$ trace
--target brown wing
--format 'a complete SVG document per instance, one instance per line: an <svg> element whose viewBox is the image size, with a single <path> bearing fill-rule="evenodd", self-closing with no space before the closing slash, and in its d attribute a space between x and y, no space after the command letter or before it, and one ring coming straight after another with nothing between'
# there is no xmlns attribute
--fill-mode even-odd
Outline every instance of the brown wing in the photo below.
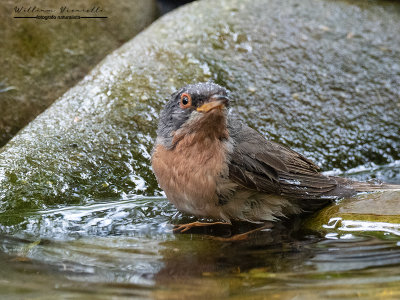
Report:
<svg viewBox="0 0 400 300"><path fill-rule="evenodd" d="M231 120L229 126L229 133L235 142L233 152L230 158L229 167L229 177L235 182L249 189L255 190L268 193L275 193L291 198L305 200L319 200L315 204L319 206L322 202L326 203L330 198L336 198L331 194L337 186L337 181L333 178L328 177L323 175L318 172L319 167L309 160L300 154L279 144L267 140L253 129L235 120Z"/></svg>

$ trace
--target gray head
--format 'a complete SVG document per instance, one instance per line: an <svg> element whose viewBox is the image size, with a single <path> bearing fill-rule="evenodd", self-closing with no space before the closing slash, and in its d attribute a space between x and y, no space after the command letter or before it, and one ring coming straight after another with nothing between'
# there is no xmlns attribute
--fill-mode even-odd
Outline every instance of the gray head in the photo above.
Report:
<svg viewBox="0 0 400 300"><path fill-rule="evenodd" d="M173 133L179 129L190 120L197 120L206 116L212 111L216 109L224 109L229 107L228 91L223 87L217 84L210 82L205 82L203 83L199 83L187 85L171 95L170 99L166 104L160 115L160 118L157 133L160 142L161 142L166 146L171 146L173 137Z"/></svg>

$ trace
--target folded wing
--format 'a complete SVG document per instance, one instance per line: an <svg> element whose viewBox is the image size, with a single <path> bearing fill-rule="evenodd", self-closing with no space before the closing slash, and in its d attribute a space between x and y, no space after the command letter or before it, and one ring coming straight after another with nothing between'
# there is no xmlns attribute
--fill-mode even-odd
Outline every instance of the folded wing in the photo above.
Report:
<svg viewBox="0 0 400 300"><path fill-rule="evenodd" d="M344 183L344 179L325 176L318 172L319 167L309 160L300 154L279 144L267 140L255 130L240 122L235 120L231 120L228 127L230 135L235 142L229 164L229 173L230 179L245 188L262 192L281 195L291 199L303 200L303 205L309 209L317 208L338 197L339 187Z"/></svg>

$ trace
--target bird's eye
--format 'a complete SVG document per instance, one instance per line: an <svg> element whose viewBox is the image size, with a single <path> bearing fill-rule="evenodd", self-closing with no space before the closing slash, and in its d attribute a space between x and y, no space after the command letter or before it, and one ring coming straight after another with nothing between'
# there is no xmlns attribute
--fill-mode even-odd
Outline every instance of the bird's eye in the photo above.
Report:
<svg viewBox="0 0 400 300"><path fill-rule="evenodd" d="M180 106L182 108L186 108L191 107L192 103L192 100L190 95L186 93L184 93L181 95Z"/></svg>

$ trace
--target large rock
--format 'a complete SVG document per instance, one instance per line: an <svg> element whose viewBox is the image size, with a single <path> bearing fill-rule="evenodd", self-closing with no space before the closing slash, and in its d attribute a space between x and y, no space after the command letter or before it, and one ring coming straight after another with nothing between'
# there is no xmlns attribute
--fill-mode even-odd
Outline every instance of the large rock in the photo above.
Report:
<svg viewBox="0 0 400 300"><path fill-rule="evenodd" d="M149 160L159 111L169 94L184 84L212 79L230 89L234 110L247 122L273 140L295 148L313 159L325 169L336 168L346 169L369 162L380 164L399 159L400 135L399 100L400 64L399 13L400 3L380 5L376 3L312 0L298 1L258 0L214 1L208 0L193 3L166 15L141 34L110 55L79 83L30 124L5 147L0 155L0 189L1 211L11 213L59 204L83 202L95 199L105 199L130 193L149 195L158 194L159 190L149 165Z"/></svg>
<svg viewBox="0 0 400 300"><path fill-rule="evenodd" d="M4 145L15 133L46 108L69 88L75 84L95 65L107 54L118 47L150 24L157 16L157 5L155 0L136 0L129 4L124 1L101 0L89 5L76 0L66 2L61 0L45 0L16 2L11 0L3 0L0 4L0 63L1 67L0 84L0 146ZM107 19L47 20L13 18L24 16L38 16L46 15L65 16L75 15L84 16L107 16ZM99 13L70 12L74 9L93 9ZM69 12L60 13L62 6L67 7ZM51 12L41 12L48 9L55 10ZM21 9L18 14L15 10Z"/></svg>

